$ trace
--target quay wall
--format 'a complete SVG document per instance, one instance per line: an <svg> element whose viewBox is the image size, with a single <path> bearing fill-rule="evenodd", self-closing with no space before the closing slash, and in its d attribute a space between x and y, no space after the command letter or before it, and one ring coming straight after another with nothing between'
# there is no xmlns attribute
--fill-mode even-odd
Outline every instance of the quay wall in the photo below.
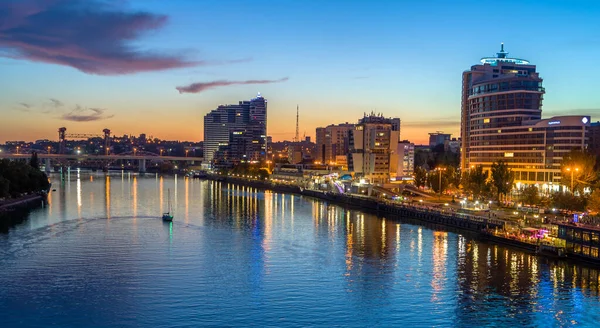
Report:
<svg viewBox="0 0 600 328"><path fill-rule="evenodd" d="M485 229L504 228L504 221L479 217L458 213L444 212L423 207L388 202L371 198L341 194L328 193L314 190L303 189L294 185L276 184L266 181L241 179L239 178L207 175L205 179L243 185L261 189L267 189L284 193L291 193L315 198L342 205L348 207L355 208L387 216L391 218L405 218L414 219L418 221L432 224L445 226L473 232L480 232Z"/></svg>

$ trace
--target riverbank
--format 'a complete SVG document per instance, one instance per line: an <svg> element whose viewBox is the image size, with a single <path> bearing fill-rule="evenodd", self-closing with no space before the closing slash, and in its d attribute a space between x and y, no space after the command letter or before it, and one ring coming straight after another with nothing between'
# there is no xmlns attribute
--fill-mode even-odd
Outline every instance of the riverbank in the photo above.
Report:
<svg viewBox="0 0 600 328"><path fill-rule="evenodd" d="M35 193L37 194L32 194L12 199L8 199L0 202L0 212L5 212L13 210L19 208L27 207L38 204L42 204L46 199L46 196L40 193Z"/></svg>
<svg viewBox="0 0 600 328"><path fill-rule="evenodd" d="M355 195L341 194L304 189L298 186L289 184L282 184L259 180L250 180L233 177L216 175L208 175L202 178L210 180L247 186L255 188L270 190L277 192L294 194L311 197L348 207L355 208L383 215L399 218L410 218L421 222L449 227L467 231L479 233L487 229L504 228L505 222L501 220L475 216L444 209L438 209L426 206L405 204L384 200L379 200L374 198Z"/></svg>
<svg viewBox="0 0 600 328"><path fill-rule="evenodd" d="M460 213L451 210L439 209L426 206L406 204L357 195L337 194L313 190L304 189L296 185L275 183L269 181L241 179L241 178L217 175L202 176L203 179L224 182L277 192L295 194L314 198L337 204L346 207L353 208L400 220L409 220L415 223L427 226L441 227L453 230L454 232L474 234L479 240L514 247L543 257L552 260L558 259L598 266L600 263L593 261L570 256L564 252L564 248L543 244L528 242L517 239L494 234L494 230L505 230L507 222L497 219L488 218Z"/></svg>

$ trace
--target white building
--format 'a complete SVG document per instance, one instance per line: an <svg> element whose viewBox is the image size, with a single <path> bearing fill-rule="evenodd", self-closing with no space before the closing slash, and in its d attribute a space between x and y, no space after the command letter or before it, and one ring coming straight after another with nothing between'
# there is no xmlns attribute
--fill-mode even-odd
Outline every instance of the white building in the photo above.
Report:
<svg viewBox="0 0 600 328"><path fill-rule="evenodd" d="M397 147L398 163L396 173L397 175L396 180L411 180L414 172L414 166L415 152L414 154L415 147L414 143L405 140L398 143Z"/></svg>
<svg viewBox="0 0 600 328"><path fill-rule="evenodd" d="M481 58L481 64L472 66L470 70L463 72L461 127L461 170L465 171L480 164L485 170L490 170L492 164L500 160L505 161L515 174L515 184L537 185L541 190L548 191L557 190L561 182L560 166L564 155L575 149L585 150L587 146L587 131L590 125L590 117L577 115L554 117L542 120L542 103L545 90L542 86L542 79L536 71L536 66L531 64L526 59L508 58L503 46L496 57Z"/></svg>
<svg viewBox="0 0 600 328"><path fill-rule="evenodd" d="M354 128L350 135L351 154L349 168L352 171L359 177L363 178L371 183L381 184L388 183L392 177L397 177L398 161L398 156L397 151L400 131L394 129L393 120L379 115L372 114L370 115L365 115Z"/></svg>

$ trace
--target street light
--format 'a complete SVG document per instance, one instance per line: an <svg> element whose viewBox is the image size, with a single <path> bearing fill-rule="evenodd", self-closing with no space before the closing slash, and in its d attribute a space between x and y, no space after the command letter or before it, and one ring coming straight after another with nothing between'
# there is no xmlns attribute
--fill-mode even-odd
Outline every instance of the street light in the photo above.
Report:
<svg viewBox="0 0 600 328"><path fill-rule="evenodd" d="M19 148L21 147L17 146L16 147L16 153L18 156L19 152Z"/></svg>
<svg viewBox="0 0 600 328"><path fill-rule="evenodd" d="M439 167L435 169L438 171L439 178L439 182L438 186L439 190L439 198L437 199L441 200L442 187L441 182L441 177L442 171L445 171L446 169L447 168L443 168Z"/></svg>
<svg viewBox="0 0 600 328"><path fill-rule="evenodd" d="M134 147L133 149L134 153L134 156L136 156L137 150L138 149Z"/></svg>
<svg viewBox="0 0 600 328"><path fill-rule="evenodd" d="M48 146L47 149L47 153L50 154L51 150L51 146Z"/></svg>
<svg viewBox="0 0 600 328"><path fill-rule="evenodd" d="M573 185L574 183L574 171L579 171L579 168L577 167L574 168L568 167L565 169L569 172L571 172L571 187L570 189L573 195L574 195Z"/></svg>
<svg viewBox="0 0 600 328"><path fill-rule="evenodd" d="M185 156L188 157L188 153L189 151L187 148L185 151Z"/></svg>

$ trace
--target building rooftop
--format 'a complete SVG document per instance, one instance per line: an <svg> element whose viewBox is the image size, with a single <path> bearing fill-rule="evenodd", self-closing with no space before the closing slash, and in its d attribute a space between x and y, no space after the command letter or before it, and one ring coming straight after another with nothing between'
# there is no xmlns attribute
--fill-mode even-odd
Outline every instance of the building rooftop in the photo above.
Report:
<svg viewBox="0 0 600 328"><path fill-rule="evenodd" d="M508 53L504 49L504 45L505 44L501 43L501 48L500 52L497 53L497 57L484 57L481 59L481 63L484 64L489 64L493 66L497 66L499 62L500 63L510 63L520 65L526 65L530 63L528 60L521 59L515 58L509 58L507 57Z"/></svg>

